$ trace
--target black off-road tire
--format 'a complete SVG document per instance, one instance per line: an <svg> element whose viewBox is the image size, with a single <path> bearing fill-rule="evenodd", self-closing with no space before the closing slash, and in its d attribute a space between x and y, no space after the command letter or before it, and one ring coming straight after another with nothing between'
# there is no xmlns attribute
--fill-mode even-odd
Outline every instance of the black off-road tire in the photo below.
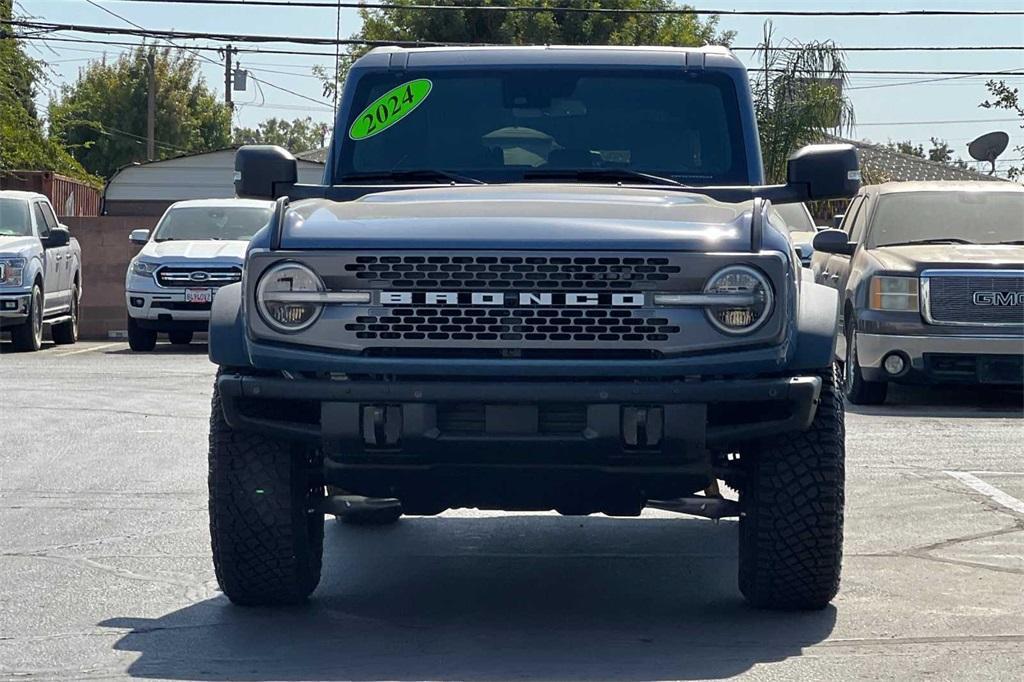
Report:
<svg viewBox="0 0 1024 682"><path fill-rule="evenodd" d="M138 352L148 352L154 350L157 340L157 332L153 330L145 329L139 326L133 318L129 316L127 319L127 330L129 345L132 350Z"/></svg>
<svg viewBox="0 0 1024 682"><path fill-rule="evenodd" d="M33 287L31 293L28 317L24 323L11 329L11 338L13 349L19 352L34 352L40 350L42 344L43 328L43 309L44 301L41 287L37 282Z"/></svg>
<svg viewBox="0 0 1024 682"><path fill-rule="evenodd" d="M816 415L808 430L771 439L743 455L747 462L747 478L740 496L741 514L739 526L739 586L746 599L756 607L783 610L808 610L825 608L837 593L840 580L843 537L845 444L844 405L837 372L834 368L822 376L822 388Z"/></svg>
<svg viewBox="0 0 1024 682"><path fill-rule="evenodd" d="M191 344L194 335L192 331L172 331L168 333L168 337L171 344L176 345L187 345Z"/></svg>
<svg viewBox="0 0 1024 682"><path fill-rule="evenodd" d="M72 295L69 314L71 319L65 322L51 326L51 335L54 342L59 345L68 345L76 343L79 337L79 290L76 284L72 291Z"/></svg>
<svg viewBox="0 0 1024 682"><path fill-rule="evenodd" d="M868 381L863 378L857 355L855 328L854 320L848 319L846 325L845 335L846 345L846 356L844 365L843 386L843 391L846 398L850 403L858 405L879 405L885 402L888 386L887 382Z"/></svg>
<svg viewBox="0 0 1024 682"><path fill-rule="evenodd" d="M219 395L215 388L212 404L209 443L209 508L212 551L216 577L221 589L233 603L246 606L283 605L300 603L313 592L320 580L323 546L324 516L320 507L324 486L316 484L312 472L317 461L311 450L300 445L258 434L232 430L225 422Z"/></svg>

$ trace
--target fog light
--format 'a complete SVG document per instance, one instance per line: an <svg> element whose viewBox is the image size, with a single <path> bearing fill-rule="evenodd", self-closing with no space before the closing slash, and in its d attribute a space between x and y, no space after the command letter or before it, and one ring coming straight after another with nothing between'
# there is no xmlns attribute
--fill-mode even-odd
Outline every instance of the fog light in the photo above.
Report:
<svg viewBox="0 0 1024 682"><path fill-rule="evenodd" d="M130 297L130 303L132 307L144 307L144 299L140 297Z"/></svg>
<svg viewBox="0 0 1024 682"><path fill-rule="evenodd" d="M11 300L7 300L0 302L2 305L2 309L7 310L15 310L17 307L17 301Z"/></svg>
<svg viewBox="0 0 1024 682"><path fill-rule="evenodd" d="M887 355L883 362L883 366L887 373L891 375L898 375L902 373L906 367L906 362L900 355L894 353Z"/></svg>

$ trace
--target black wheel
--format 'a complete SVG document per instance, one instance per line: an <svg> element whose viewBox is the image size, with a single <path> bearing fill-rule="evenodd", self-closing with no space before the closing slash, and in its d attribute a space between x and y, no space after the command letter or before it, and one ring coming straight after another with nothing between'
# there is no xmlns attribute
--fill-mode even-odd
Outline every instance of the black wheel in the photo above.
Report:
<svg viewBox="0 0 1024 682"><path fill-rule="evenodd" d="M167 334L172 345L187 345L191 343L193 339L193 331L172 331Z"/></svg>
<svg viewBox="0 0 1024 682"><path fill-rule="evenodd" d="M852 404L863 405L878 405L884 403L887 394L888 382L867 381L863 377L857 354L855 327L855 322L849 318L846 323L845 335L846 345L846 353L844 365L844 379L843 390L847 400Z"/></svg>
<svg viewBox="0 0 1024 682"><path fill-rule="evenodd" d="M767 440L751 452L743 451L747 476L740 493L739 588L749 602L758 607L785 610L823 609L837 593L840 579L843 537L845 438L843 397L838 384L838 371L834 369L822 376L822 388L816 415L808 430Z"/></svg>
<svg viewBox="0 0 1024 682"><path fill-rule="evenodd" d="M44 305L42 289L39 284L35 284L32 289L30 299L28 317L25 323L11 329L11 339L14 350L21 352L32 352L37 351L41 348L43 332L43 309Z"/></svg>
<svg viewBox="0 0 1024 682"><path fill-rule="evenodd" d="M73 344L77 342L79 335L79 291L77 285L73 288L69 312L70 318L68 321L51 326L51 334L54 342L59 345L64 345Z"/></svg>
<svg viewBox="0 0 1024 682"><path fill-rule="evenodd" d="M307 598L320 581L323 544L324 517L322 509L323 486L315 482L310 473L316 463L312 451L296 444L253 433L234 431L225 423L219 396L215 388L212 404L209 443L209 508L212 551L216 577L223 592L235 604L251 606L296 604Z"/></svg>
<svg viewBox="0 0 1024 682"><path fill-rule="evenodd" d="M142 352L152 351L155 347L157 339L157 332L155 331L141 328L133 318L129 316L127 319L127 327L129 346L133 351Z"/></svg>

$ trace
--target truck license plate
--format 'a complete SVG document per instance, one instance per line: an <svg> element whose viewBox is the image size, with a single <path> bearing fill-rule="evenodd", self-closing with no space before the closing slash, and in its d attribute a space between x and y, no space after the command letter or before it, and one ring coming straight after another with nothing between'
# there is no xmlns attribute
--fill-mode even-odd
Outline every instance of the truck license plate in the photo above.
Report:
<svg viewBox="0 0 1024 682"><path fill-rule="evenodd" d="M212 303L213 293L212 289L207 288L205 289L186 289L185 294L185 303L195 303L199 304L204 303Z"/></svg>

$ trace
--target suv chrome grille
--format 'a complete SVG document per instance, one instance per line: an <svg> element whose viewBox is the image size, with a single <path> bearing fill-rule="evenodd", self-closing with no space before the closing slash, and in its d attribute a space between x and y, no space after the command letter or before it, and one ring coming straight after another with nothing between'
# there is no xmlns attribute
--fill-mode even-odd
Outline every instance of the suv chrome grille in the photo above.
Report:
<svg viewBox="0 0 1024 682"><path fill-rule="evenodd" d="M165 287L194 287L215 288L242 281L242 268L235 266L221 267L165 266L158 269L156 273L156 280L159 285Z"/></svg>
<svg viewBox="0 0 1024 682"><path fill-rule="evenodd" d="M345 265L345 271L367 285L390 286L410 289L453 288L558 289L650 289L680 273L681 268L662 257L611 257L442 255L376 256L357 256L354 262Z"/></svg>
<svg viewBox="0 0 1024 682"><path fill-rule="evenodd" d="M356 339L456 341L501 341L654 342L667 341L670 334L680 333L680 327L664 317L646 317L639 311L580 308L547 308L543 309L446 307L442 308L393 308L382 314L361 315L345 326L346 331L354 332Z"/></svg>
<svg viewBox="0 0 1024 682"><path fill-rule="evenodd" d="M950 271L935 270L922 273L922 281L927 292L924 297L925 305L925 318L929 323L940 325L1016 326L1024 323L1024 271Z"/></svg>

